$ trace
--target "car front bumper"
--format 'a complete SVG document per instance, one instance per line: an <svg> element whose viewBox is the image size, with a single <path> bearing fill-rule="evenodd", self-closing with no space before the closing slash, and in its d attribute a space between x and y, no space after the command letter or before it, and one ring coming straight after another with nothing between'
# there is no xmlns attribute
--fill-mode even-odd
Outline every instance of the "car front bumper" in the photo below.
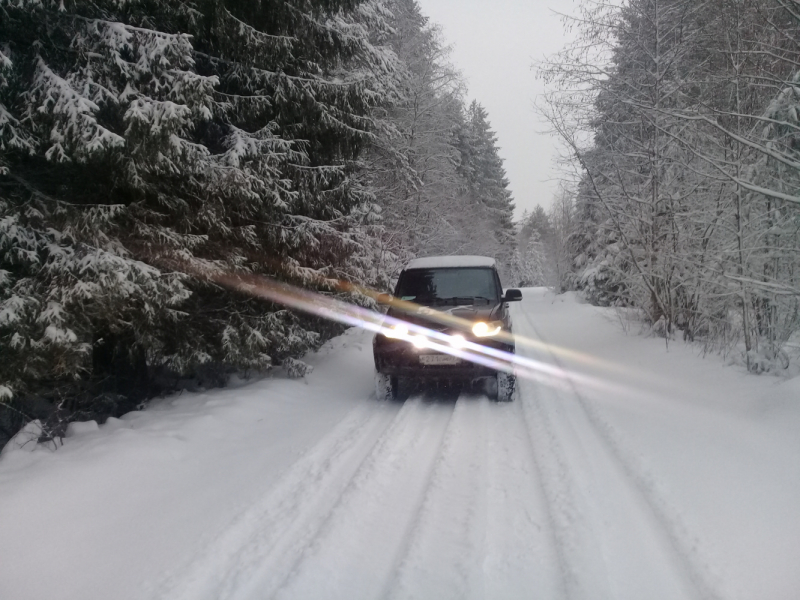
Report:
<svg viewBox="0 0 800 600"><path fill-rule="evenodd" d="M427 349L420 350L408 342L400 340L379 339L377 335L373 346L376 371L388 375L419 379L434 379L467 380L493 376L498 372L494 369L481 364L465 360L453 365L431 365L422 363L420 357L426 355L439 355L440 353ZM503 343L492 341L487 341L480 344L488 347L507 352L514 353L514 347Z"/></svg>

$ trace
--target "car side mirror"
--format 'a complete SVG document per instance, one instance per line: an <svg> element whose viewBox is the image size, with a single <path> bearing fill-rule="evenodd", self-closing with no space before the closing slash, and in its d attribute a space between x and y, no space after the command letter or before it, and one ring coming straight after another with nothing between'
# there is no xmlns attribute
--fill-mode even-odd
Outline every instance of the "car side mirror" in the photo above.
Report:
<svg viewBox="0 0 800 600"><path fill-rule="evenodd" d="M392 295L391 295L387 293L381 293L376 297L376 301L380 304L386 305L391 304L393 299Z"/></svg>
<svg viewBox="0 0 800 600"><path fill-rule="evenodd" d="M518 289L507 289L503 299L504 302L509 302L518 301L522 300L522 292Z"/></svg>

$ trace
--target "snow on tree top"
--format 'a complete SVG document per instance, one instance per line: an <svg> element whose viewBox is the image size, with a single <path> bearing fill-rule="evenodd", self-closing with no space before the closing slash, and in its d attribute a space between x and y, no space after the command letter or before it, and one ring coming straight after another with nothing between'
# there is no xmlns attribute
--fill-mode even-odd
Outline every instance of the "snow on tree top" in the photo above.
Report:
<svg viewBox="0 0 800 600"><path fill-rule="evenodd" d="M496 263L494 258L479 256L435 256L415 259L407 264L406 269L440 268L463 267L495 267Z"/></svg>

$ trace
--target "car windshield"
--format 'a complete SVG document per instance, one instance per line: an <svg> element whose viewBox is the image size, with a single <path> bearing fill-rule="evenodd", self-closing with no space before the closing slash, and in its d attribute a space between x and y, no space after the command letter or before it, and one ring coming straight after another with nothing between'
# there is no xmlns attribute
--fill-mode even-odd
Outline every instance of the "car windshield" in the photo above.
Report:
<svg viewBox="0 0 800 600"><path fill-rule="evenodd" d="M406 271L402 274L398 283L395 295L401 299L427 305L451 305L486 304L499 302L499 291L493 269L486 268L444 268L442 269L417 269Z"/></svg>

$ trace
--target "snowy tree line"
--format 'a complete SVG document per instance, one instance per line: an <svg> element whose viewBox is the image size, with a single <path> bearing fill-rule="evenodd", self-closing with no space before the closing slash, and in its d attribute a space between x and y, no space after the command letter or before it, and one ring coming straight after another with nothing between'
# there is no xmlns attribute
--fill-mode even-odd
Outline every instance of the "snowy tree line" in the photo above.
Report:
<svg viewBox="0 0 800 600"><path fill-rule="evenodd" d="M800 7L797 0L627 0L619 5L592 1L581 4L577 43L538 66L551 91L540 107L567 148L565 164L571 171L571 222L564 246L572 264L560 277L561 286L581 288L594 302L638 308L655 330L669 337L680 331L686 339L703 341L710 349L743 348L748 369L756 372L787 366L800 324Z"/></svg>
<svg viewBox="0 0 800 600"><path fill-rule="evenodd" d="M475 101L464 106L464 81L447 59L448 49L443 45L437 28L430 25L414 0L396 0L390 4L393 13L391 45L402 65L399 83L401 99L389 107L379 109L377 117L387 124L364 157L365 173L382 210L382 229L376 237L374 268L377 280L385 287L388 281L410 257L428 254L477 254L497 257L505 275L512 279L516 277L511 265L514 249L513 203L493 132L485 109Z"/></svg>
<svg viewBox="0 0 800 600"><path fill-rule="evenodd" d="M41 418L49 435L58 435L66 420L117 414L158 393L176 388L184 377L219 385L233 371L255 371L286 363L302 373L297 358L335 332L334 326L219 286L217 275L231 273L262 275L338 295L340 280L386 289L401 264L411 256L437 252L490 254L510 269L514 250L513 205L487 114L479 104L465 105L463 80L448 62L446 48L414 0L159 0L0 0L0 442L28 419Z"/></svg>

